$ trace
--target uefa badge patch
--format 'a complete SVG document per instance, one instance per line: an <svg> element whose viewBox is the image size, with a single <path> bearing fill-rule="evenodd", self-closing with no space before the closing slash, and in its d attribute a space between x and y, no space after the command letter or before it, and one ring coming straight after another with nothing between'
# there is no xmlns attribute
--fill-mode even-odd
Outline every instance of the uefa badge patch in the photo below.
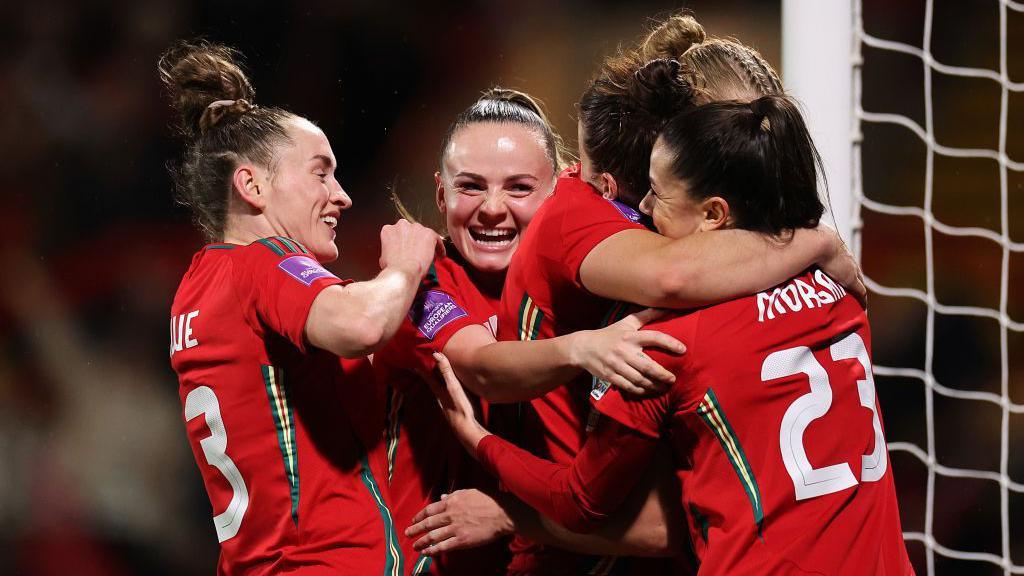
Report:
<svg viewBox="0 0 1024 576"><path fill-rule="evenodd" d="M325 269L316 261L308 256L296 255L287 258L281 261L278 266L289 275L309 287L317 279L326 277L337 278L333 274Z"/></svg>
<svg viewBox="0 0 1024 576"><path fill-rule="evenodd" d="M592 377L592 388L591 395L594 400L600 400L610 388L611 384L608 381Z"/></svg>
<svg viewBox="0 0 1024 576"><path fill-rule="evenodd" d="M460 307L448 294L435 290L429 290L422 296L421 305L414 305L414 311L419 313L413 315L413 320L421 334L432 341L436 335L444 326L457 319L468 316L467 312ZM416 304L420 304L419 298Z"/></svg>

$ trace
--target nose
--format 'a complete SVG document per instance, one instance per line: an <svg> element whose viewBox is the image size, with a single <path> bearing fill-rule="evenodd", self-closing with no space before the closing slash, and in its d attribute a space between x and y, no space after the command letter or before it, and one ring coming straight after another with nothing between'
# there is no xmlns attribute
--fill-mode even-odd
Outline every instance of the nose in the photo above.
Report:
<svg viewBox="0 0 1024 576"><path fill-rule="evenodd" d="M350 197L341 186L338 182L337 187L333 190L329 201L334 205L339 207L341 210L345 210L351 207L353 203Z"/></svg>
<svg viewBox="0 0 1024 576"><path fill-rule="evenodd" d="M653 192L649 190L642 200L639 206L640 211L644 214L650 216L652 215Z"/></svg>
<svg viewBox="0 0 1024 576"><path fill-rule="evenodd" d="M484 200L479 209L479 217L481 224L488 225L495 225L505 220L507 213L507 207L504 201L505 197L503 192L499 190L490 190L485 195Z"/></svg>

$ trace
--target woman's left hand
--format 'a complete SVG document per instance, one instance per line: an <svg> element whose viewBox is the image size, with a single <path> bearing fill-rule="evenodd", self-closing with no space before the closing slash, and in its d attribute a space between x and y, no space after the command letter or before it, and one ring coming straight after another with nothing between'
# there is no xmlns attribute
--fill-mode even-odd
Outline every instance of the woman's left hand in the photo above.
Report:
<svg viewBox="0 0 1024 576"><path fill-rule="evenodd" d="M447 358L442 353L434 353L433 356L438 363L438 368L444 381L440 383L433 379L428 379L432 390L437 397L443 413L456 436L464 445L471 455L476 456L476 448L481 439L491 434L476 420L473 403L469 399L454 372Z"/></svg>
<svg viewBox="0 0 1024 576"><path fill-rule="evenodd" d="M443 495L441 500L428 505L413 518L413 525L406 530L406 536L411 537L421 536L414 542L414 549L428 556L432 556L452 550L476 547L490 543L504 536L512 534L515 529L514 523L504 508L491 496L479 490L470 489L457 491L449 495Z"/></svg>

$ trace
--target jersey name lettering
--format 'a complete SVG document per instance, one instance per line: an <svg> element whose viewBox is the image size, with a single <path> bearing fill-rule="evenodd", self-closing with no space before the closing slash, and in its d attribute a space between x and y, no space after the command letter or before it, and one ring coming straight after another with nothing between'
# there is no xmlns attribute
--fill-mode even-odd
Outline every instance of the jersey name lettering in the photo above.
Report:
<svg viewBox="0 0 1024 576"><path fill-rule="evenodd" d="M198 341L192 333L191 321L199 315L199 310L195 310L187 313L171 317L170 326L170 335L171 339L170 350L170 355L173 356L175 352L200 345Z"/></svg>
<svg viewBox="0 0 1024 576"><path fill-rule="evenodd" d="M800 279L795 279L781 287L776 288L770 292L766 291L757 294L756 301L758 309L758 322L775 319L779 315L811 309L834 303L846 295L845 289L820 270L816 270L810 285Z"/></svg>

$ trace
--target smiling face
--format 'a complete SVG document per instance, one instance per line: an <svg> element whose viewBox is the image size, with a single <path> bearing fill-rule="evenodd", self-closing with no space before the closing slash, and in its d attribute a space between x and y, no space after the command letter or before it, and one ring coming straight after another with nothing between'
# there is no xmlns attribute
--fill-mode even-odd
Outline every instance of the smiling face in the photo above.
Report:
<svg viewBox="0 0 1024 576"><path fill-rule="evenodd" d="M542 137L535 130L519 124L484 122L467 125L454 135L443 158L442 171L436 175L438 208L445 217L450 238L460 253L473 268L485 274L504 274L524 231L542 202L554 189L555 169L547 154Z"/></svg>
<svg viewBox="0 0 1024 576"><path fill-rule="evenodd" d="M265 205L262 213L276 234L286 236L303 244L321 262L334 261L338 256L338 249L335 243L335 230L341 211L350 207L352 202L335 177L336 161L329 142L322 130L307 120L299 117L294 117L288 121L287 132L292 142L279 147L274 160L268 183L264 183Z"/></svg>

